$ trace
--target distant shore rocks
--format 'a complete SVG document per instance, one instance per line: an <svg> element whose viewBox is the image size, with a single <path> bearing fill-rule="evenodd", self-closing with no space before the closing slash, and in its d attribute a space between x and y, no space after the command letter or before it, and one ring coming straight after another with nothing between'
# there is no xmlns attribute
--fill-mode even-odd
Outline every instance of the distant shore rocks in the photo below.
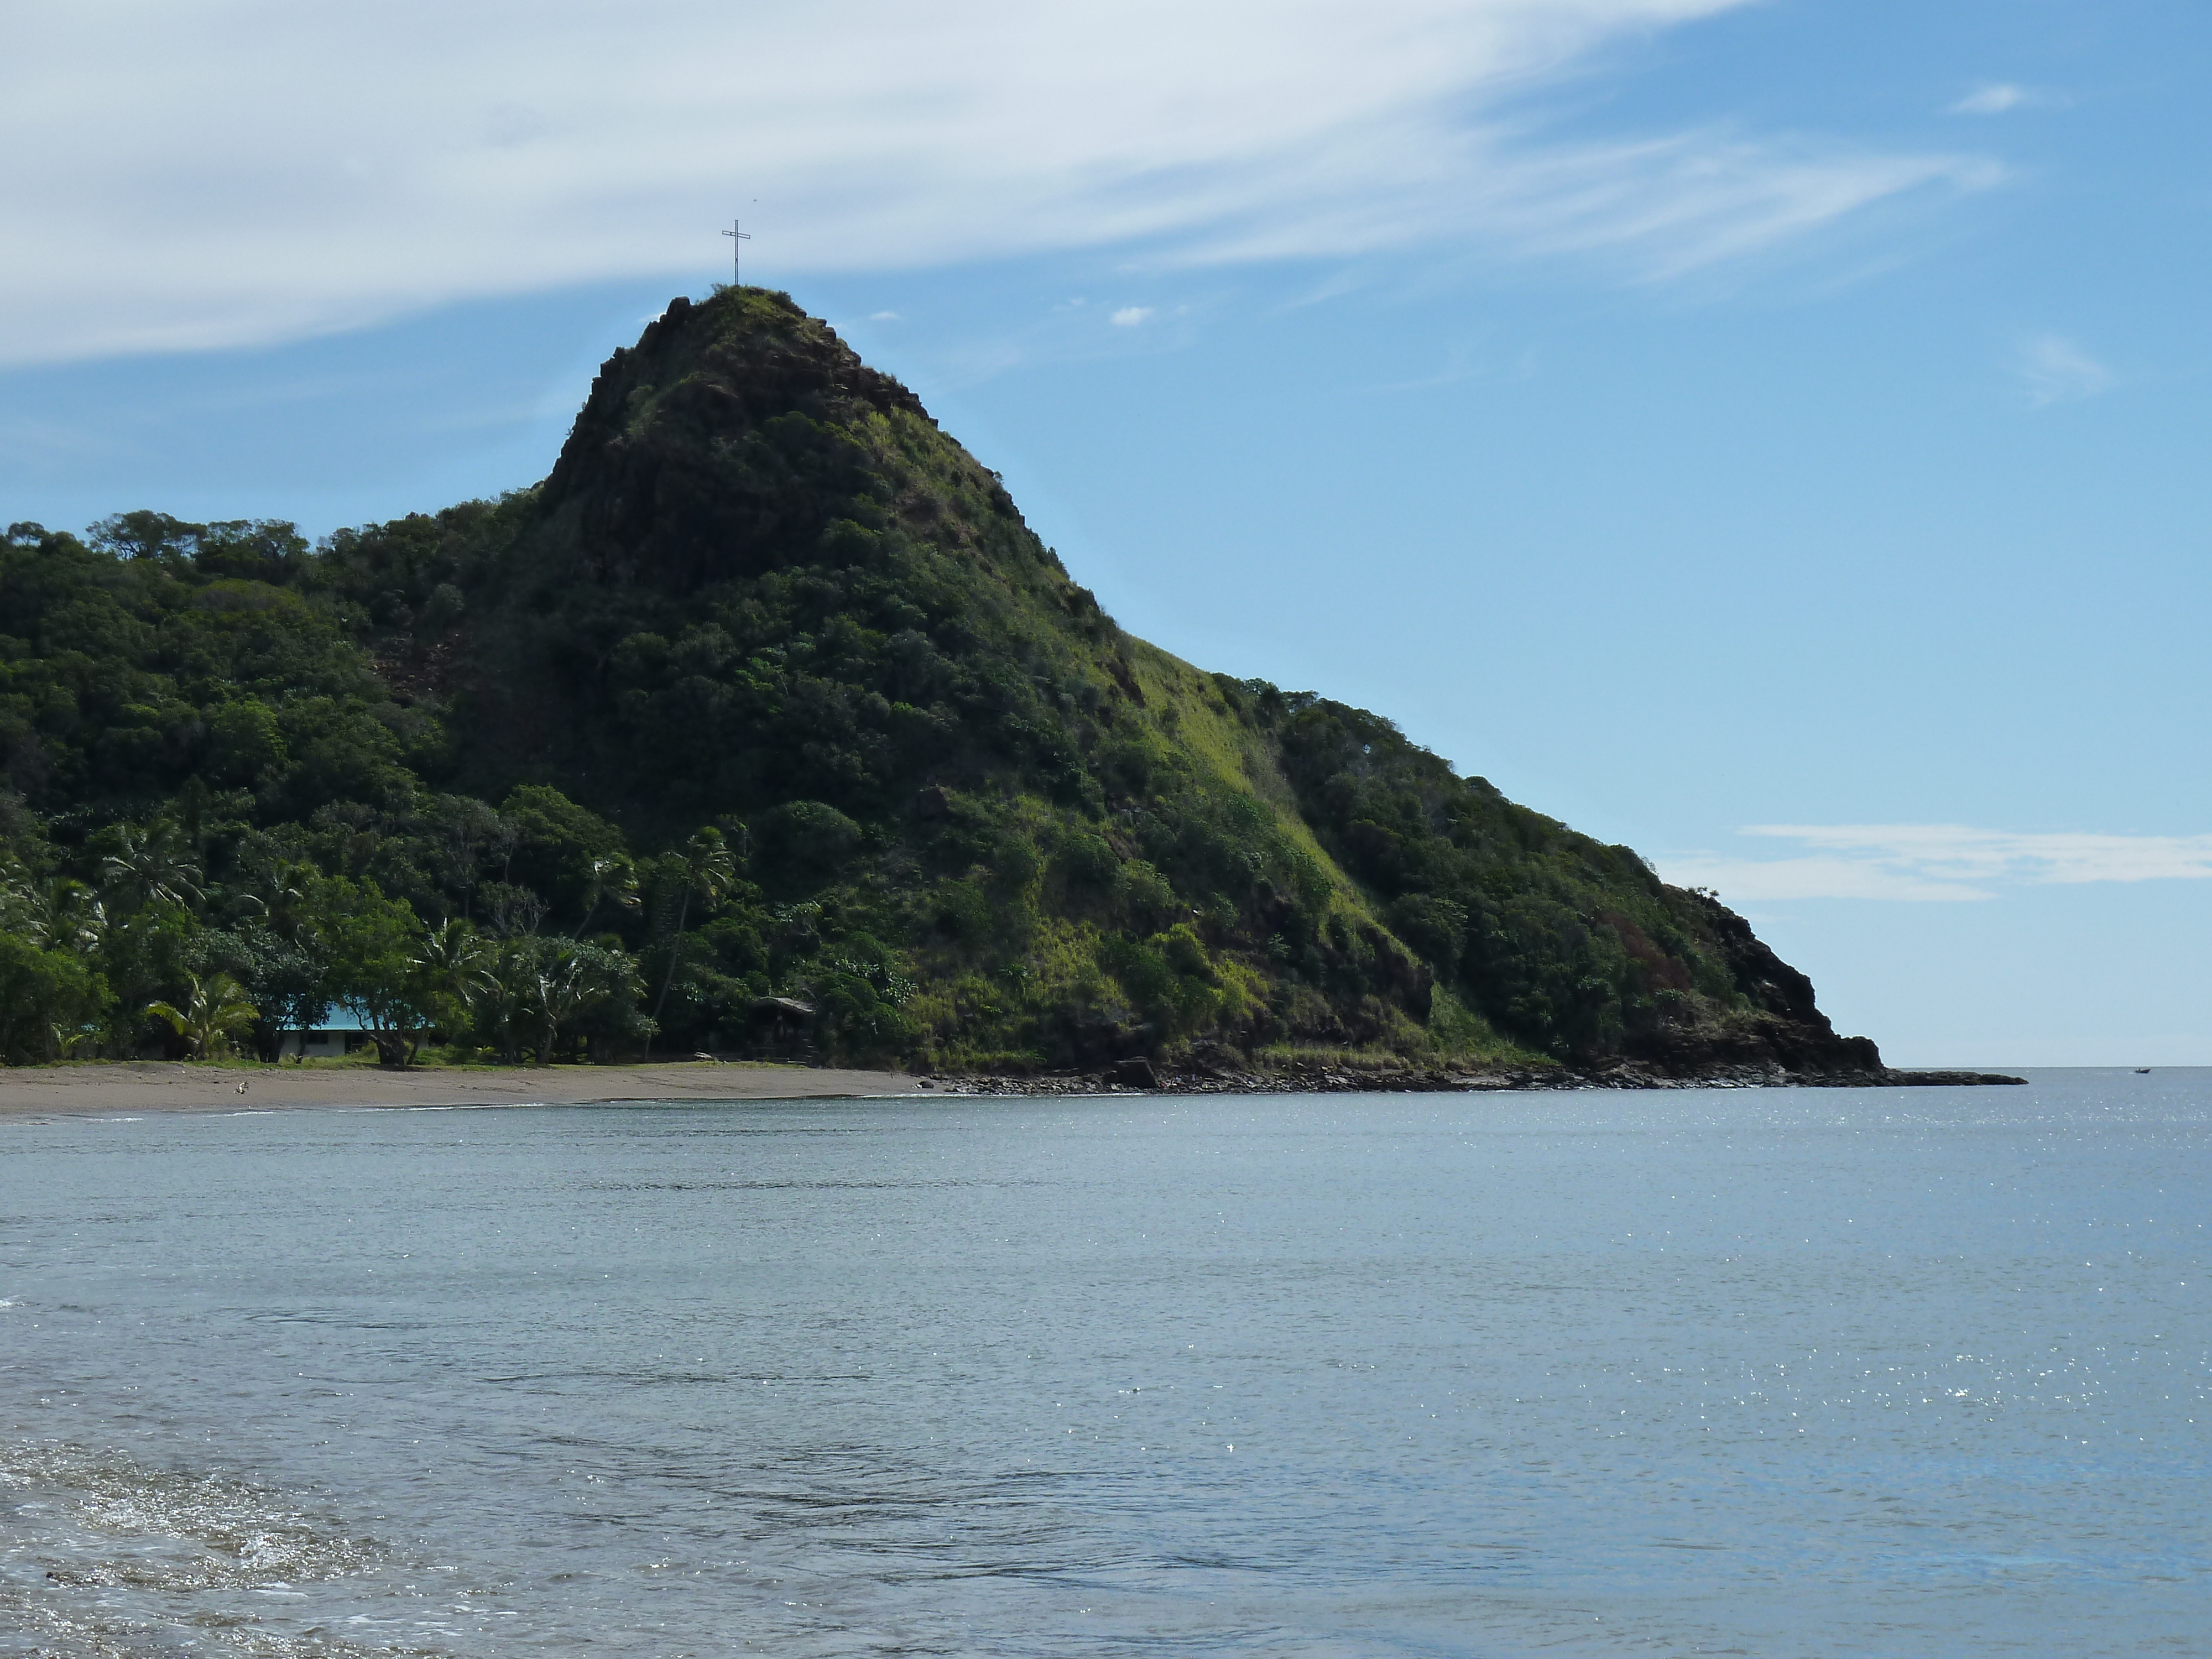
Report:
<svg viewBox="0 0 2212 1659"><path fill-rule="evenodd" d="M1471 1072L1413 1069L1376 1070L1321 1064L1264 1070L1157 1070L1148 1060L1121 1061L1103 1073L945 1077L935 1080L936 1091L954 1096L1076 1096L1107 1093L1212 1094L1418 1092L1480 1093L1595 1089L1641 1090L1778 1087L1955 1087L2026 1085L2021 1076L1959 1070L1903 1070L1889 1068L1822 1073L1791 1072L1774 1064L1721 1066L1688 1076L1667 1073L1632 1062L1589 1072L1552 1066L1516 1066Z"/></svg>

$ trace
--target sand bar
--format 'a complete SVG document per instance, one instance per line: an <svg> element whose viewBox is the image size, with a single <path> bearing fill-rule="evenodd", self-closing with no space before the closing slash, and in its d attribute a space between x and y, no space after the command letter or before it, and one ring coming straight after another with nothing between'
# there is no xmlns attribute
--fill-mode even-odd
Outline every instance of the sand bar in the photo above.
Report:
<svg viewBox="0 0 2212 1659"><path fill-rule="evenodd" d="M566 1103L658 1099L801 1099L908 1094L920 1091L920 1081L905 1074L771 1064L681 1061L639 1066L566 1066L504 1068L428 1068L395 1073L355 1066L245 1066L144 1062L0 1069L0 1117L284 1108Z"/></svg>

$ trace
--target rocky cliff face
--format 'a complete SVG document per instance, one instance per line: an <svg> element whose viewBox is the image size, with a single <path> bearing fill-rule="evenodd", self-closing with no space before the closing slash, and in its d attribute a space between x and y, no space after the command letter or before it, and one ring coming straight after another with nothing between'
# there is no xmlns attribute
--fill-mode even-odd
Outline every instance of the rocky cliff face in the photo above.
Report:
<svg viewBox="0 0 2212 1659"><path fill-rule="evenodd" d="M859 509L872 519L890 509L870 431L892 416L931 425L919 400L896 382L864 365L823 324L769 295L751 294L697 308L679 296L631 349L618 350L601 371L543 492L555 519L574 538L572 575L617 586L638 584L682 594L716 582L749 579L806 557L830 523Z"/></svg>

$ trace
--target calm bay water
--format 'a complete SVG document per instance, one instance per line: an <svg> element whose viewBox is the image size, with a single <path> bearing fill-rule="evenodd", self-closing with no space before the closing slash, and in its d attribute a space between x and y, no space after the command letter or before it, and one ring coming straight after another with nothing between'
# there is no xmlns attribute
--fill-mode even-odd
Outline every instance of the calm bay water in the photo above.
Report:
<svg viewBox="0 0 2212 1659"><path fill-rule="evenodd" d="M0 1123L0 1655L2201 1655L2212 1629L2212 1073L2039 1073L2029 1089L845 1103L258 1114Z"/></svg>

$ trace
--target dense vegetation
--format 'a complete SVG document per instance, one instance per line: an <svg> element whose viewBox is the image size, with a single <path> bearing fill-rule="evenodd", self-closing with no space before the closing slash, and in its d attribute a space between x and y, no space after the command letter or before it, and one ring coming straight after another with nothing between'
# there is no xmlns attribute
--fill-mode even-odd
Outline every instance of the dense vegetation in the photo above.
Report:
<svg viewBox="0 0 2212 1659"><path fill-rule="evenodd" d="M0 1048L9 1060L258 1047L337 1001L357 1011L392 1064L423 1048L513 1057L744 1050L793 1017L824 1057L949 1068L1085 1067L1140 1052L1174 1059L1346 1048L1425 1064L1635 1057L1676 1068L1751 1057L1818 1071L1874 1064L1872 1045L1834 1038L1805 983L1709 896L1665 887L1632 852L1595 843L1453 771L1377 717L1308 695L1206 674L1123 634L1028 529L998 480L939 430L917 402L781 295L746 289L672 309L603 372L552 476L535 489L306 542L287 524L121 514L80 538L16 524L0 555Z"/></svg>

